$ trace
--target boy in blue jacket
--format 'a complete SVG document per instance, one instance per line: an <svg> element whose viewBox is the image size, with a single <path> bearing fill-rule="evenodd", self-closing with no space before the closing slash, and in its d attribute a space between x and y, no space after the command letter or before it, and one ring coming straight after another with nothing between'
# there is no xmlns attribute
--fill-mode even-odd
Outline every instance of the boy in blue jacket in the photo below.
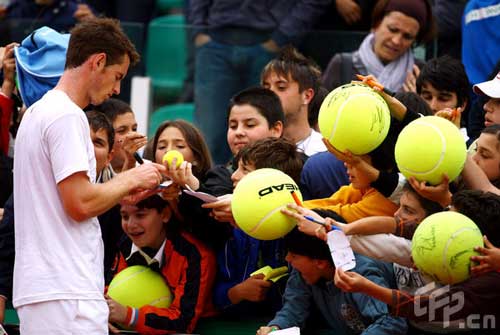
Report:
<svg viewBox="0 0 500 335"><path fill-rule="evenodd" d="M315 305L324 318L328 326L334 332L340 334L407 334L407 324L405 319L390 316L387 305L369 296L357 293L353 294L344 292L335 286L334 281L335 268L327 244L314 237L306 235L296 228L284 238L288 252L286 258L294 269L287 283L284 295L283 307L268 324L257 331L257 335L265 335L275 330L297 326L302 327L309 316L311 308ZM353 271L360 273L382 286L387 287L395 287L394 273L390 264L378 261L356 254L356 266Z"/></svg>

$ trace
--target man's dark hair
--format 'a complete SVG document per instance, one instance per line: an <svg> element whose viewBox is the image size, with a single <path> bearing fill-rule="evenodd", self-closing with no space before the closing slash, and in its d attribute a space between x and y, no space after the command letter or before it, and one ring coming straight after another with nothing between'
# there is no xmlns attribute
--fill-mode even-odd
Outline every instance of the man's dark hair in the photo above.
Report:
<svg viewBox="0 0 500 335"><path fill-rule="evenodd" d="M300 93L307 89L313 89L315 94L319 86L321 74L321 70L313 60L306 57L299 52L292 46L289 45L282 49L282 50L276 58L272 60L266 65L261 74L261 83L273 73L280 77L287 79L290 79L298 83Z"/></svg>
<svg viewBox="0 0 500 335"><path fill-rule="evenodd" d="M327 260L333 265L333 262L329 248L327 244L316 237L305 234L299 231L296 226L290 233L285 236L285 246L288 251L299 255L306 256L312 259ZM336 213L332 211L328 210L314 209L315 212L324 217L329 217L339 222L345 222L345 220Z"/></svg>
<svg viewBox="0 0 500 335"><path fill-rule="evenodd" d="M300 176L303 165L303 160L301 155L297 150L296 145L284 139L278 138L265 138L248 145L241 149L236 156L236 161L241 160L245 164L252 164L256 169L265 168L272 168L280 170L291 177L296 183L300 183Z"/></svg>
<svg viewBox="0 0 500 335"><path fill-rule="evenodd" d="M99 105L93 107L93 111L94 110L101 112L107 116L112 123L116 120L117 116L122 115L128 113L133 113L132 109L131 109L130 105L123 101L116 98L109 98Z"/></svg>
<svg viewBox="0 0 500 335"><path fill-rule="evenodd" d="M487 236L490 242L498 248L500 245L500 229L497 228L500 221L500 196L490 192L486 192L478 190L464 190L453 194L451 204L456 210L469 218L476 223L482 234Z"/></svg>
<svg viewBox="0 0 500 335"><path fill-rule="evenodd" d="M267 120L270 129L280 121L284 124L285 118L281 102L278 96L271 90L259 87L251 87L240 92L231 98L227 116L229 119L231 109L235 106L249 105L257 109L260 114Z"/></svg>
<svg viewBox="0 0 500 335"><path fill-rule="evenodd" d="M91 55L99 53L106 53L106 66L122 63L126 54L129 58L131 67L139 61L140 57L131 41L123 31L118 20L109 18L93 18L82 22L78 24L72 29L66 57L66 69L76 68L83 64Z"/></svg>
<svg viewBox="0 0 500 335"><path fill-rule="evenodd" d="M468 78L463 65L460 61L453 58L448 55L446 55L429 60L422 68L420 74L417 79L416 84L417 93L421 95L422 87L425 83L431 84L436 90L445 91L456 93L458 107L469 101L469 85Z"/></svg>
<svg viewBox="0 0 500 335"><path fill-rule="evenodd" d="M90 127L94 132L98 132L100 129L104 129L107 135L108 140L109 152L112 150L114 143L114 130L111 122L106 115L98 111L92 110L86 112L86 114Z"/></svg>

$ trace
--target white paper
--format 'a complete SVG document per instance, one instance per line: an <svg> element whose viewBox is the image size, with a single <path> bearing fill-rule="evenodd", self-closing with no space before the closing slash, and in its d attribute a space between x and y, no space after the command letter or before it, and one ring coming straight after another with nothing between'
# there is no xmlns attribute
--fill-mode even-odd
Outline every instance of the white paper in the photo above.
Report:
<svg viewBox="0 0 500 335"><path fill-rule="evenodd" d="M173 185L173 181L171 180L167 180L157 186L160 188L168 188L172 183Z"/></svg>
<svg viewBox="0 0 500 335"><path fill-rule="evenodd" d="M275 335L300 335L300 328L298 327L293 327L284 329L280 330L277 330L270 333L270 334Z"/></svg>
<svg viewBox="0 0 500 335"><path fill-rule="evenodd" d="M195 197L201 200L206 203L214 202L219 200L218 198L212 195L202 192L193 191L187 184L186 186L187 190L183 190L183 192L187 194Z"/></svg>
<svg viewBox="0 0 500 335"><path fill-rule="evenodd" d="M347 237L342 230L338 229L334 229L327 234L328 238L327 241L331 254L333 260L336 268L340 268L344 271L352 270L356 265L355 257Z"/></svg>

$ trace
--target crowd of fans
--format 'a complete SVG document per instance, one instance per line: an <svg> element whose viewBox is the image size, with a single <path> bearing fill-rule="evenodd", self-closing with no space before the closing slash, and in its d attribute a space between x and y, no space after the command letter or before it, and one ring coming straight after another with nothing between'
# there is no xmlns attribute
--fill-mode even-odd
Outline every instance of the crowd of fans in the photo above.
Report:
<svg viewBox="0 0 500 335"><path fill-rule="evenodd" d="M500 1L357 0L273 1L186 0L183 5L194 48L194 124L184 120L165 120L150 139L138 132L134 112L127 102L117 99L122 79L141 56L115 20L103 16L146 23L156 14L154 1L132 1L12 0L1 9L4 19L33 19L55 29L36 31L24 41L10 41L1 50L2 81L0 95L0 322L4 321L6 309L12 304L19 316L21 334L105 334L125 326L142 334L193 333L202 317L240 320L269 319L256 332L260 335L295 326L306 332L324 328L339 334L415 334L488 332L500 321L497 283L500 278L500 146L500 57L499 46ZM471 217L485 237L472 266L470 279L439 290L441 301L461 295L465 301L461 309L435 303L435 296L421 290L432 281L412 265L411 240L415 229L427 216L449 209ZM365 156L338 151L322 138L317 124L321 102L331 90L357 79L356 74L367 76L361 84L376 81L397 94L393 96L378 90L391 112L391 126L385 142ZM399 175L393 152L398 133L412 120L433 114L448 119L460 130L469 151L461 176L434 186ZM298 224L286 237L270 241L256 240L238 228L231 210L232 191L246 174L261 168L275 168L289 175L298 185L305 202L281 210ZM104 292L116 273L132 265L146 265L161 274L174 296L169 308L123 306ZM300 42L312 29L365 29L367 35L356 50L329 55L323 71ZM335 268L326 240L328 228L335 225L350 237L357 267L347 272ZM251 273L265 266L289 268L289 274L274 283ZM161 162L164 154L172 149L181 152L185 160L180 165ZM435 51L427 60L415 58L412 47L422 44ZM182 191L186 189L212 194L218 201L207 203ZM53 75L50 80L35 71L41 68ZM304 216L328 223L319 226ZM321 53L328 54L328 45L320 45ZM158 187L166 179L173 182L167 187Z"/></svg>

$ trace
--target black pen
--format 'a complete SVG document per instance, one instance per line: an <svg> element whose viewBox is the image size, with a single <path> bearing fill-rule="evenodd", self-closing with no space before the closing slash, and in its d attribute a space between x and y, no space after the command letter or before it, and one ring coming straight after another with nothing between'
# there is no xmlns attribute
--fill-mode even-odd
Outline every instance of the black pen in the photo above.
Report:
<svg viewBox="0 0 500 335"><path fill-rule="evenodd" d="M133 156L138 163L140 164L144 164L144 161L141 156L140 156L138 152L134 152Z"/></svg>

